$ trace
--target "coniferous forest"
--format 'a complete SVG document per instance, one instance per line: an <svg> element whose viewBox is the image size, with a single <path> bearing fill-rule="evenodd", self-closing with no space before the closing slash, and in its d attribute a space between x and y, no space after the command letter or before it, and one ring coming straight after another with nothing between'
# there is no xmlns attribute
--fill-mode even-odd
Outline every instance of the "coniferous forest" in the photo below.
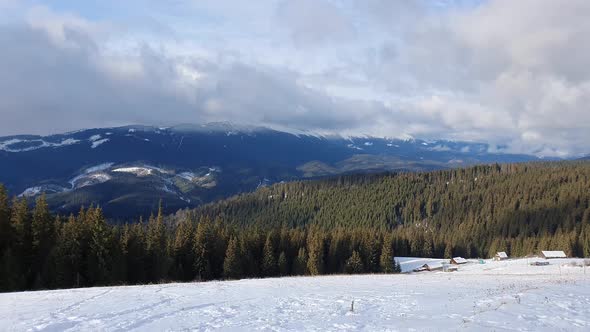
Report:
<svg viewBox="0 0 590 332"><path fill-rule="evenodd" d="M77 215L59 216L50 213L44 197L40 196L32 206L24 199L10 197L0 185L0 291L164 282L345 273L396 273L399 269L392 258L397 256L452 257L490 257L497 251L506 251L512 256L523 256L543 250L563 250L570 256L590 257L590 162L566 162L477 166L469 168L433 172L344 176L323 180L282 183L192 210L182 210L173 215L163 216L161 209L145 220L138 218L123 225L111 225L103 216L100 207L82 207Z"/></svg>

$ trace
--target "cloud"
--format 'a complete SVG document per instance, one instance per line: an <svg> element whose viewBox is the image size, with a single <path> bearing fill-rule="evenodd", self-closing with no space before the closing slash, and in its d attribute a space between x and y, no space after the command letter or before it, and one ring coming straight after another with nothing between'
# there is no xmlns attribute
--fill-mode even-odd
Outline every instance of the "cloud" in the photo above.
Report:
<svg viewBox="0 0 590 332"><path fill-rule="evenodd" d="M299 47L317 46L341 42L345 42L350 41L357 37L355 29L352 23L341 11L337 6L327 1L321 0L305 0L291 1L287 0L279 4L277 11L277 19L286 27L293 42Z"/></svg>
<svg viewBox="0 0 590 332"><path fill-rule="evenodd" d="M14 18L0 26L0 115L0 134L53 132L80 128L134 123L157 124L227 120L336 133L485 141L515 152L562 156L588 153L590 137L590 46L585 42L590 32L590 3L585 0L555 1L550 0L422 1L349 0L345 1L290 1L268 0L245 4L227 0L176 1L165 6L156 1L116 3L117 17L103 5L90 9L82 5L59 9L0 0Z"/></svg>

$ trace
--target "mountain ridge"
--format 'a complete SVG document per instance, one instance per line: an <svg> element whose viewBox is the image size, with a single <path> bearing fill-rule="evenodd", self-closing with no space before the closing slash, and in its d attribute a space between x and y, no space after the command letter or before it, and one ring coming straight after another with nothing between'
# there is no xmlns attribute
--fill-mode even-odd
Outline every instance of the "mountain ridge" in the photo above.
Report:
<svg viewBox="0 0 590 332"><path fill-rule="evenodd" d="M519 162L541 160L534 156L503 153L489 153L489 144L440 140L430 141L415 139L392 139L372 137L343 137L300 132L293 133L260 126L237 125L225 122L200 125L187 124L170 127L144 126L136 125L107 128L96 128L46 136L36 135L17 135L0 137L0 182L5 184L12 195L22 195L32 199L45 191L52 209L66 214L79 205L101 205L109 216L123 216L123 211L132 215L153 210L162 198L169 212L186 207L190 207L243 192L251 191L265 184L309 178L316 178L341 174L393 171L424 171L495 162ZM198 177L205 175L207 169L216 169L215 179L205 187L197 180L185 182L180 174L194 173ZM145 175L139 176L114 170L125 167L146 168ZM86 173L90 169L108 163L108 169ZM71 185L83 179L84 186Z"/></svg>

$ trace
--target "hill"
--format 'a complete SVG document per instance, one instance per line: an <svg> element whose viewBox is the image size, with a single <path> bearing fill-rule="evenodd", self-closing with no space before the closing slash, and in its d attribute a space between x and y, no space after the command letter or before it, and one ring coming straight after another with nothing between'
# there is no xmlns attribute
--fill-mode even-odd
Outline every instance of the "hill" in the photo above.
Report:
<svg viewBox="0 0 590 332"><path fill-rule="evenodd" d="M327 229L364 227L370 229L392 230L397 238L395 252L403 255L444 256L449 246L457 254L469 257L487 257L500 248L522 256L536 251L538 245L559 247L573 254L584 255L577 244L577 235L582 228L590 225L590 162L560 162L556 163L533 163L483 166L423 173L410 173L358 176L341 176L333 179L279 184L258 190L254 193L242 195L217 203L204 206L194 211L195 215L222 216L225 222L237 225L254 225L264 227L292 227L315 226ZM544 237L551 238L556 242L539 244L537 240Z"/></svg>
<svg viewBox="0 0 590 332"><path fill-rule="evenodd" d="M21 195L32 199L45 192L51 209L62 214L76 212L80 205L100 205L107 216L120 219L155 211L161 197L165 203L165 212L173 212L180 208L197 206L274 183L342 174L390 171L424 171L493 162L514 162L536 160L533 156L490 153L488 145L479 143L389 139L369 137L349 137L325 136L309 133L280 131L267 128L239 126L227 123L213 123L199 126L185 125L167 128L136 126L84 130L71 133L47 136L33 136L29 135L0 137L0 182L4 183L12 195Z"/></svg>

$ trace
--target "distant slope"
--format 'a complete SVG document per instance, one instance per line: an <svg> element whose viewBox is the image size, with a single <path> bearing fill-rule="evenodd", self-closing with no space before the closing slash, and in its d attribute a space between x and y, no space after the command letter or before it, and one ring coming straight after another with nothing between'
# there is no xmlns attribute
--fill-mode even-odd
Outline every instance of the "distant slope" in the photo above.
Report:
<svg viewBox="0 0 590 332"><path fill-rule="evenodd" d="M162 197L168 212L184 207L190 207L277 182L361 172L400 171L424 171L491 162L516 162L536 160L533 156L488 153L488 145L479 143L387 139L366 137L358 138L327 137L308 134L283 132L264 128L242 127L224 123L217 123L199 126L181 126L166 128L135 126L87 130L45 137L26 135L0 138L0 182L5 184L12 194L33 197L43 192L47 193L52 207L66 214L79 205L100 204L110 216L132 215L154 209ZM164 170L140 176L133 176L112 171L122 167L139 167ZM214 179L205 184L183 179L182 174L199 177L206 175L208 169L216 169ZM72 185L72 180L84 178L83 185ZM96 171L92 169L107 164L109 169Z"/></svg>

